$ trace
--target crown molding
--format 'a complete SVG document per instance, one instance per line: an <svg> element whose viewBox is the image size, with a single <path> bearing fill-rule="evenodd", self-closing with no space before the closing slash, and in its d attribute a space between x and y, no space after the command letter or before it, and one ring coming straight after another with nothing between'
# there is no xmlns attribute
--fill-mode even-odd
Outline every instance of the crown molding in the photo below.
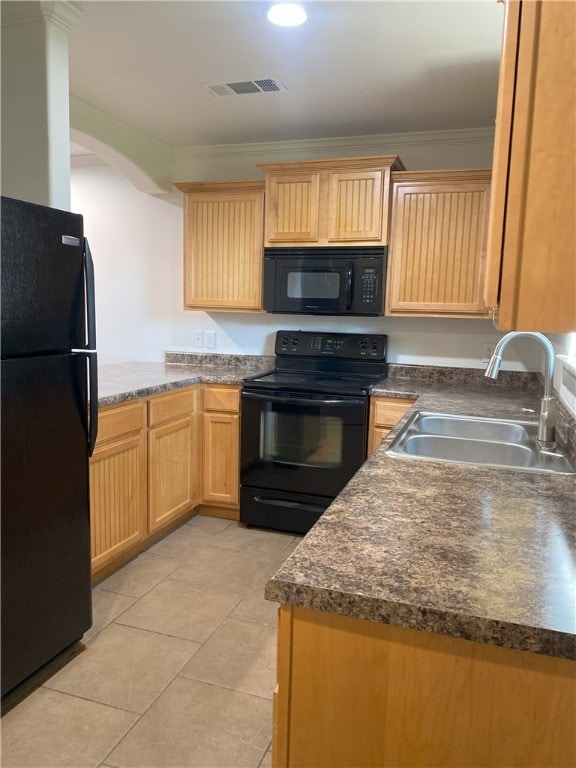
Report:
<svg viewBox="0 0 576 768"><path fill-rule="evenodd" d="M79 22L84 13L81 7L75 3L71 2L49 1L44 0L40 3L43 16L46 22L55 24L66 32L70 32L75 25Z"/></svg>
<svg viewBox="0 0 576 768"><path fill-rule="evenodd" d="M78 4L71 2L63 2L52 0L44 0L31 2L27 0L13 0L9 2L1 2L1 27L7 27L43 21L57 26L68 33L83 16L83 11Z"/></svg>
<svg viewBox="0 0 576 768"><path fill-rule="evenodd" d="M477 128L472 129L386 134L321 139L218 145L203 145L175 148L172 151L174 161L189 159L239 157L273 157L279 153L284 157L293 154L299 159L308 155L312 158L347 152L355 154L382 154L382 146L391 145L398 151L403 147L429 147L447 144L481 144L492 143L494 139L494 128Z"/></svg>

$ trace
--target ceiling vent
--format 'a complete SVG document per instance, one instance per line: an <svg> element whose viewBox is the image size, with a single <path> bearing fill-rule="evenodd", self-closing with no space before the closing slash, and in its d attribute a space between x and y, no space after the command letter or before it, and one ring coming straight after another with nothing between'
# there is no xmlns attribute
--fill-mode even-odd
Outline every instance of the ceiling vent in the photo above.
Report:
<svg viewBox="0 0 576 768"><path fill-rule="evenodd" d="M288 90L278 79L271 77L265 77L252 80L221 83L204 83L200 85L214 96L243 95L257 93L266 93L284 91Z"/></svg>

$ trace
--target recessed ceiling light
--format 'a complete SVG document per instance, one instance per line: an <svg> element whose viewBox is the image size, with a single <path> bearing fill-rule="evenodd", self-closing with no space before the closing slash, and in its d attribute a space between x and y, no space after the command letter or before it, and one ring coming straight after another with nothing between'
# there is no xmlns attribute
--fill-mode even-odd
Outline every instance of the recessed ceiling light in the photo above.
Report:
<svg viewBox="0 0 576 768"><path fill-rule="evenodd" d="M281 3L273 5L268 12L267 17L269 21L277 25L284 26L296 26L304 23L307 19L307 14L303 7L294 3Z"/></svg>

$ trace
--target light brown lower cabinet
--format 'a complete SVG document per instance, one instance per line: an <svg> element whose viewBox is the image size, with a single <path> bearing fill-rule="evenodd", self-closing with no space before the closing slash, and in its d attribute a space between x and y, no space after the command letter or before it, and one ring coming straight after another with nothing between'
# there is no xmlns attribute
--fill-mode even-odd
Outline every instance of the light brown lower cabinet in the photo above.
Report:
<svg viewBox="0 0 576 768"><path fill-rule="evenodd" d="M574 686L576 663L572 661L349 617L283 605L280 609L278 648L278 685L273 698L273 765L277 768L423 767L430 768L493 768L547 768L576 765L576 742L574 735L576 712Z"/></svg>
<svg viewBox="0 0 576 768"><path fill-rule="evenodd" d="M99 413L99 436L90 464L90 480L92 575L94 581L98 581L157 540L162 533L190 513L201 501L200 449L202 444L200 402L200 387L196 385L150 398L102 408Z"/></svg>
<svg viewBox="0 0 576 768"><path fill-rule="evenodd" d="M391 430L398 422L415 401L415 398L395 398L383 396L372 396L370 402L370 412L368 446L368 455L370 455Z"/></svg>
<svg viewBox="0 0 576 768"><path fill-rule="evenodd" d="M90 464L91 550L93 574L97 574L141 542L147 534L147 459L145 405L143 400L102 409L99 415L99 435Z"/></svg>
<svg viewBox="0 0 576 768"><path fill-rule="evenodd" d="M148 523L150 532L154 531L180 516L200 503L200 483L199 456L201 437L199 428L200 420L198 405L200 388L187 389L151 398L148 403L148 421L149 425L148 440Z"/></svg>
<svg viewBox="0 0 576 768"><path fill-rule="evenodd" d="M203 503L208 506L207 513L238 520L239 489L240 389L236 386L213 385L205 387L203 394Z"/></svg>

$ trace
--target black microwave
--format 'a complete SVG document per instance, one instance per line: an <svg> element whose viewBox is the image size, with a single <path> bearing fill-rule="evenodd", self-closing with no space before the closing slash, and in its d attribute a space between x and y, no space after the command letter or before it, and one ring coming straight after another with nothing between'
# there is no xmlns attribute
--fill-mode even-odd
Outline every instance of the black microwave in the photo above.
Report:
<svg viewBox="0 0 576 768"><path fill-rule="evenodd" d="M379 316L383 314L387 250L385 246L373 247L284 247L264 249L264 309L272 313Z"/></svg>

